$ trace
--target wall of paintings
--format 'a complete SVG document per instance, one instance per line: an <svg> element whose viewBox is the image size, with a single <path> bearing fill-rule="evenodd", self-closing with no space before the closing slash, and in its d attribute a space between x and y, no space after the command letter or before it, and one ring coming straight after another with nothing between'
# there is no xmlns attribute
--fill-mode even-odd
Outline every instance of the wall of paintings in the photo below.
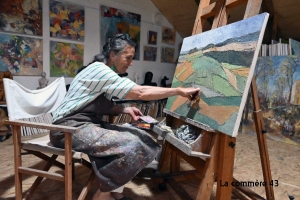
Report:
<svg viewBox="0 0 300 200"><path fill-rule="evenodd" d="M11 1L5 1L0 9L0 71L11 71L14 76L14 79L26 87L32 89L37 87L41 72L46 72L46 76L50 81L50 83L60 76L64 76L67 84L71 82L76 74L78 68L91 62L94 55L100 53L105 40L107 36L121 32L125 32L131 35L138 43L137 54L132 66L128 70L128 78L134 80L137 74L142 77L136 81L140 84L144 82L143 77L147 71L153 72L153 82L159 83L164 76L173 77L176 65L175 64L179 51L178 49L182 40L179 34L174 30L169 22L162 16L160 23L154 21L154 16L160 13L151 0L144 0L142 5L139 0L91 0L87 1L77 0L28 0L26 1L16 1L18 6L11 6ZM115 15L111 14L108 18L107 11L116 11ZM123 20L118 19L118 14L124 14ZM167 48L167 54L161 52ZM137 21L132 21L133 17ZM167 82L171 83L172 79ZM111 27L114 23L115 27Z"/></svg>

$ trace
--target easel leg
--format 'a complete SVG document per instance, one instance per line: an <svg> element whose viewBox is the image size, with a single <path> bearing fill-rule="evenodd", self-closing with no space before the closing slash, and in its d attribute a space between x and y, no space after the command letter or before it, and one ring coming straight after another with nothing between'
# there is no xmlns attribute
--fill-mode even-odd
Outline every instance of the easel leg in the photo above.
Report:
<svg viewBox="0 0 300 200"><path fill-rule="evenodd" d="M231 198L232 189L233 173L234 162L235 150L236 138L233 138L227 135L223 134L220 133L220 143L219 156L218 169L217 186L217 190L216 199L221 200L230 200Z"/></svg>
<svg viewBox="0 0 300 200"><path fill-rule="evenodd" d="M214 137L212 143L211 151L210 152L211 158L206 161L204 166L203 173L199 189L197 195L196 200L210 199L210 198L212 191L213 186L217 175L218 162L219 156L219 145L220 137L221 133L215 133L213 137Z"/></svg>

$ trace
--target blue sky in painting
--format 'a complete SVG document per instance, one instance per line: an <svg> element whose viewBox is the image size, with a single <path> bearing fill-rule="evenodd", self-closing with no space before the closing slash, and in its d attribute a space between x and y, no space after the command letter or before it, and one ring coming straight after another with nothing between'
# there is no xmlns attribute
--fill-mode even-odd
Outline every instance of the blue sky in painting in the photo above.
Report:
<svg viewBox="0 0 300 200"><path fill-rule="evenodd" d="M204 47L211 43L216 44L224 41L228 39L234 38L250 34L261 30L263 22L265 18L268 14L264 13L259 15L240 21L215 29L193 36L188 37L184 39L182 47L181 52L188 51L196 47L199 49Z"/></svg>

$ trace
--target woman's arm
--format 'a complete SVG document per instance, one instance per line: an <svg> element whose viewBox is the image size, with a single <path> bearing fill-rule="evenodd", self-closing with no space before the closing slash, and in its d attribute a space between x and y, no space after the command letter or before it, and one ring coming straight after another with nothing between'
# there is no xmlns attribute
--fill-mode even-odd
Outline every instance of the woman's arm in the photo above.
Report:
<svg viewBox="0 0 300 200"><path fill-rule="evenodd" d="M197 98L200 96L200 89L191 87L189 88L180 88L182 87L174 88L155 87L151 86L145 86L135 85L125 97L125 99L131 99L146 100L144 101L151 100L157 100L167 98L171 96L180 95L184 97L187 97L189 100Z"/></svg>

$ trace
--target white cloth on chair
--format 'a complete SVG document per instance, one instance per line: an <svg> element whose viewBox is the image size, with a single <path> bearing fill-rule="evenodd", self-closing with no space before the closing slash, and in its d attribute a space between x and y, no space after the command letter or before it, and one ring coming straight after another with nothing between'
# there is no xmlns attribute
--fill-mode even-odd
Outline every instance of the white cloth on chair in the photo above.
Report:
<svg viewBox="0 0 300 200"><path fill-rule="evenodd" d="M32 90L28 89L21 85L17 82L13 80L4 78L3 80L4 84L7 105L9 116L9 120L14 120L18 119L29 118L39 116L46 113L50 113L57 109L57 108L65 97L66 91L64 77L62 77L57 79L52 83L46 87L42 89L36 90Z"/></svg>

